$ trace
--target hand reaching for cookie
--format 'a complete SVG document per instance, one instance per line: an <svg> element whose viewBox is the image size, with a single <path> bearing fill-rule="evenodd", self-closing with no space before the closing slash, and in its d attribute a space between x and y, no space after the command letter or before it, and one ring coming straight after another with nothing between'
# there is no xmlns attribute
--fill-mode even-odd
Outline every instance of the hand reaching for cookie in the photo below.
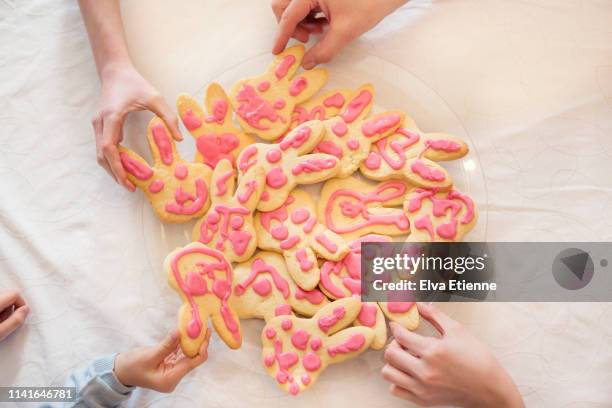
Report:
<svg viewBox="0 0 612 408"><path fill-rule="evenodd" d="M0 341L3 340L20 327L21 327L29 313L29 308L25 301L19 292L10 290L6 290L0 289Z"/></svg>
<svg viewBox="0 0 612 408"><path fill-rule="evenodd" d="M382 370L383 377L391 383L390 391L394 395L413 402L421 406L448 405L467 407L524 407L521 396L511 378L484 345L474 337L461 325L431 305L419 303L418 308L421 315L433 325L440 334L440 338L426 337L410 331L395 323L390 324L395 339L385 350L385 359L387 363Z"/></svg>
<svg viewBox="0 0 612 408"><path fill-rule="evenodd" d="M329 29L321 39L306 52L301 65L307 70L318 64L328 62L348 44L362 34L375 26L386 16L405 3L408 0L379 0L375 2L368 0L272 0L272 8L279 25L272 53L278 54L285 48L289 39L293 37L302 42L307 42L311 34L321 33L325 26L329 25Z"/></svg>
<svg viewBox="0 0 612 408"><path fill-rule="evenodd" d="M185 356L181 351L179 345L180 338L178 331L171 332L161 344L155 346L138 348L127 352L118 354L115 359L114 370L118 380L126 386L137 386L167 393L172 392L185 375L193 369L206 361L208 356L207 350L211 331L207 330L204 341L200 347L199 353L195 356L190 358Z"/></svg>

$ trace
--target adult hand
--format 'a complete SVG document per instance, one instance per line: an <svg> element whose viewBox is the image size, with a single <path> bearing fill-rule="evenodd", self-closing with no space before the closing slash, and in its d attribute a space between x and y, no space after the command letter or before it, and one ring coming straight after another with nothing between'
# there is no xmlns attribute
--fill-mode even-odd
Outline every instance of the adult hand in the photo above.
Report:
<svg viewBox="0 0 612 408"><path fill-rule="evenodd" d="M24 299L19 292L12 290L6 290L0 289L0 341L2 341L21 326L22 326L30 310Z"/></svg>
<svg viewBox="0 0 612 408"><path fill-rule="evenodd" d="M485 346L472 335L461 325L433 306L418 302L419 313L434 326L440 334L439 338L426 337L410 331L392 322L391 329L395 338L385 351L385 359L387 363L382 370L383 377L391 383L390 391L394 395L423 406L446 405L454 405L464 407L524 407L521 396L511 378Z"/></svg>
<svg viewBox="0 0 612 408"><path fill-rule="evenodd" d="M198 355L188 359L181 351L179 343L180 339L178 330L171 332L162 343L156 346L139 348L123 353L118 354L115 360L114 370L118 380L124 385L142 387L166 393L172 392L185 375L193 369L206 361L208 356L207 350L211 331L207 329L205 340L202 344Z"/></svg>
<svg viewBox="0 0 612 408"><path fill-rule="evenodd" d="M147 81L130 65L105 70L101 75L102 83L102 91L100 109L92 120L96 141L97 161L117 182L131 191L135 191L135 187L127 178L126 173L121 163L117 146L123 139L123 124L129 112L141 110L150 110L162 119L167 125L171 132L174 139L183 140L178 127L177 117L156 89Z"/></svg>
<svg viewBox="0 0 612 408"><path fill-rule="evenodd" d="M272 8L279 25L272 53L279 54L286 46L291 37L303 42L307 42L311 33L321 33L325 26L329 25L329 30L320 40L307 51L303 59L302 64L305 69L309 69L320 63L328 62L343 48L353 40L379 23L382 19L408 0L272 0Z"/></svg>

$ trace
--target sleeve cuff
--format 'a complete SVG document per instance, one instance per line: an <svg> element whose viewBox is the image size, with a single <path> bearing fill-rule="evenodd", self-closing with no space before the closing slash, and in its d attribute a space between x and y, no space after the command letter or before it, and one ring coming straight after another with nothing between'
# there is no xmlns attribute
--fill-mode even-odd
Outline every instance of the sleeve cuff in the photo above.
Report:
<svg viewBox="0 0 612 408"><path fill-rule="evenodd" d="M129 395L135 387L131 386L127 386L121 383L117 377L114 371L114 364L115 358L117 354L106 356L95 360L93 364L96 372L99 375L100 379L116 392L123 395Z"/></svg>

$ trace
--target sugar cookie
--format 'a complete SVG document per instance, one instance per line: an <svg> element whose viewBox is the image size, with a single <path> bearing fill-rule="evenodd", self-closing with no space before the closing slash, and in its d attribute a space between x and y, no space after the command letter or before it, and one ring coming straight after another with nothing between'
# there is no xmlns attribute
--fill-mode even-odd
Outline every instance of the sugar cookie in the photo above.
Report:
<svg viewBox="0 0 612 408"><path fill-rule="evenodd" d="M170 286L179 294L183 302L178 314L181 347L185 355L192 357L197 355L206 333L205 326L211 317L214 328L224 342L232 349L240 348L242 340L238 316L228 303L231 293L233 278L232 267L221 252L207 247L201 243L195 242L173 251L165 258L164 265Z"/></svg>
<svg viewBox="0 0 612 408"><path fill-rule="evenodd" d="M476 206L470 197L456 190L444 191L433 189L413 188L406 196L404 203L404 209L413 226L413 230L407 241L412 242L443 242L460 241L475 225L477 218Z"/></svg>
<svg viewBox="0 0 612 408"><path fill-rule="evenodd" d="M412 118L406 117L403 126L392 135L376 142L367 158L360 166L360 171L364 176L374 180L382 180L404 178L414 185L429 188L435 187L447 188L453 183L447 171L435 162L457 159L466 155L468 151L468 147L466 143L452 135L441 133L425 133L420 130Z"/></svg>
<svg viewBox="0 0 612 408"><path fill-rule="evenodd" d="M244 262L252 256L257 246L257 239L253 222L253 213L263 189L263 169L257 169L242 177L234 194L236 172L228 159L222 159L215 168L211 180L211 205L208 211L195 225L192 234L193 241L199 241L222 252L230 262Z"/></svg>
<svg viewBox="0 0 612 408"><path fill-rule="evenodd" d="M338 115L346 105L353 93L350 89L340 88L328 91L321 95L308 100L296 106L293 112L290 130L305 122L312 120L325 120Z"/></svg>
<svg viewBox="0 0 612 408"><path fill-rule="evenodd" d="M341 260L350 250L343 238L330 231L317 221L315 202L308 193L300 189L296 189L291 192L284 204L276 210L268 212L257 212L255 219L255 224L260 248L283 253L287 264L288 271L298 286L305 290L310 290L315 288L319 282L320 273L315 252L322 258L330 260Z"/></svg>
<svg viewBox="0 0 612 408"><path fill-rule="evenodd" d="M409 330L415 330L418 326L420 321L418 310L414 302L378 302L380 308L388 319L399 324Z"/></svg>
<svg viewBox="0 0 612 408"><path fill-rule="evenodd" d="M392 236L408 234L410 230L410 224L404 212L398 208L393 208L401 205L409 188L405 181L391 180L374 184L354 176L343 179L336 178L326 182L321 191L321 196L318 207L319 219L332 231L350 240L369 234L381 234Z"/></svg>
<svg viewBox="0 0 612 408"><path fill-rule="evenodd" d="M239 122L242 128L248 133L254 134L265 140L274 140L284 134L290 125L295 106L307 100L323 87L327 80L328 75L325 69L319 68L306 71L296 74L304 54L304 45L297 45L288 48L277 56L268 67L265 73L239 81L232 87L231 100Z"/></svg>
<svg viewBox="0 0 612 408"><path fill-rule="evenodd" d="M295 395L314 384L322 371L329 365L341 362L354 357L366 350L372 342L374 335L372 330L364 326L345 328L353 322L359 313L361 304L357 299L345 298L330 303L319 311L312 318L306 319L290 316L278 316L270 320L264 328L261 336L263 348L262 355L264 365L269 375L276 379L278 385L286 391Z"/></svg>
<svg viewBox="0 0 612 408"><path fill-rule="evenodd" d="M164 221L172 223L180 223L203 215L209 207L210 201L208 188L212 171L208 166L200 163L187 163L180 156L165 124L160 118L156 117L150 121L147 131L147 138L154 163L152 168L138 153L119 145L119 153L122 164L128 175L128 179L145 193L158 217Z"/></svg>
<svg viewBox="0 0 612 408"><path fill-rule="evenodd" d="M374 89L368 83L357 90L340 115L324 121L326 129L324 137L315 147L314 151L333 155L340 160L340 170L336 176L341 178L349 176L357 170L362 161L366 159L372 143L393 133L400 127L404 118L404 113L400 111L390 111L374 115L367 118L373 103Z"/></svg>
<svg viewBox="0 0 612 408"><path fill-rule="evenodd" d="M242 132L232 121L232 110L227 95L221 86L216 83L211 83L206 90L205 104L208 116L195 99L188 94L180 94L177 98L177 111L185 127L195 139L196 145L196 156L194 161L198 163L204 163L213 169L221 159L229 159L233 165L238 155L246 146L255 142L253 137Z"/></svg>
<svg viewBox="0 0 612 408"><path fill-rule="evenodd" d="M258 211L271 211L281 206L286 200L291 190L298 184L313 184L333 177L339 170L339 160L333 156L324 154L308 154L321 139L324 131L323 125L321 121L316 120L307 122L292 130L283 140L276 144L256 143L245 148L238 158L238 167L241 177L261 167L265 173L265 186L257 207Z"/></svg>
<svg viewBox="0 0 612 408"><path fill-rule="evenodd" d="M330 302L318 288L311 291L304 291L297 286L288 273L283 255L272 252L257 252L253 258L246 262L237 265L234 269L234 280L235 284L230 303L240 318L260 318L268 321L274 316L290 314L292 309L302 315L311 316Z"/></svg>

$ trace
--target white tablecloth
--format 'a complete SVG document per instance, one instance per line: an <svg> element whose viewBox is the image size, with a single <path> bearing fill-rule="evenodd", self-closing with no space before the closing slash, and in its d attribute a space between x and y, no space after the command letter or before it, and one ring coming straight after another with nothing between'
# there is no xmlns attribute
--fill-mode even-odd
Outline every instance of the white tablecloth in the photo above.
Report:
<svg viewBox="0 0 612 408"><path fill-rule="evenodd" d="M158 341L174 324L179 299L167 288L160 265L148 261L144 223L150 215L140 193L130 194L117 187L95 161L93 136L89 121L97 104L99 84L76 1L2 0L0 10L0 287L21 289L33 309L25 326L0 345L0 385L60 385L72 369L96 356ZM487 199L481 210L488 212L487 239L496 241L513 240L610 241L612 237L612 2L605 0L527 0L519 2L470 0L438 1L412 1L350 47L399 65L429 86L454 112L471 138L486 177ZM612 307L608 304L517 304L452 304L441 306L486 341L514 377L529 407L612 407ZM227 68L270 49L275 27L267 1L124 1L123 12L130 49L136 66L171 102L180 91L193 91ZM337 402L347 406L406 406L387 394L387 384L380 378L381 352L369 351L358 359L328 369L314 388L296 399L281 392L260 366L258 331L261 322L246 322L244 349L232 352L216 339L211 344L209 362L189 375L171 396L141 391L129 401L132 405L229 406L327 406ZM133 146L142 146L142 128L150 116L145 113L131 116L126 133Z"/></svg>

